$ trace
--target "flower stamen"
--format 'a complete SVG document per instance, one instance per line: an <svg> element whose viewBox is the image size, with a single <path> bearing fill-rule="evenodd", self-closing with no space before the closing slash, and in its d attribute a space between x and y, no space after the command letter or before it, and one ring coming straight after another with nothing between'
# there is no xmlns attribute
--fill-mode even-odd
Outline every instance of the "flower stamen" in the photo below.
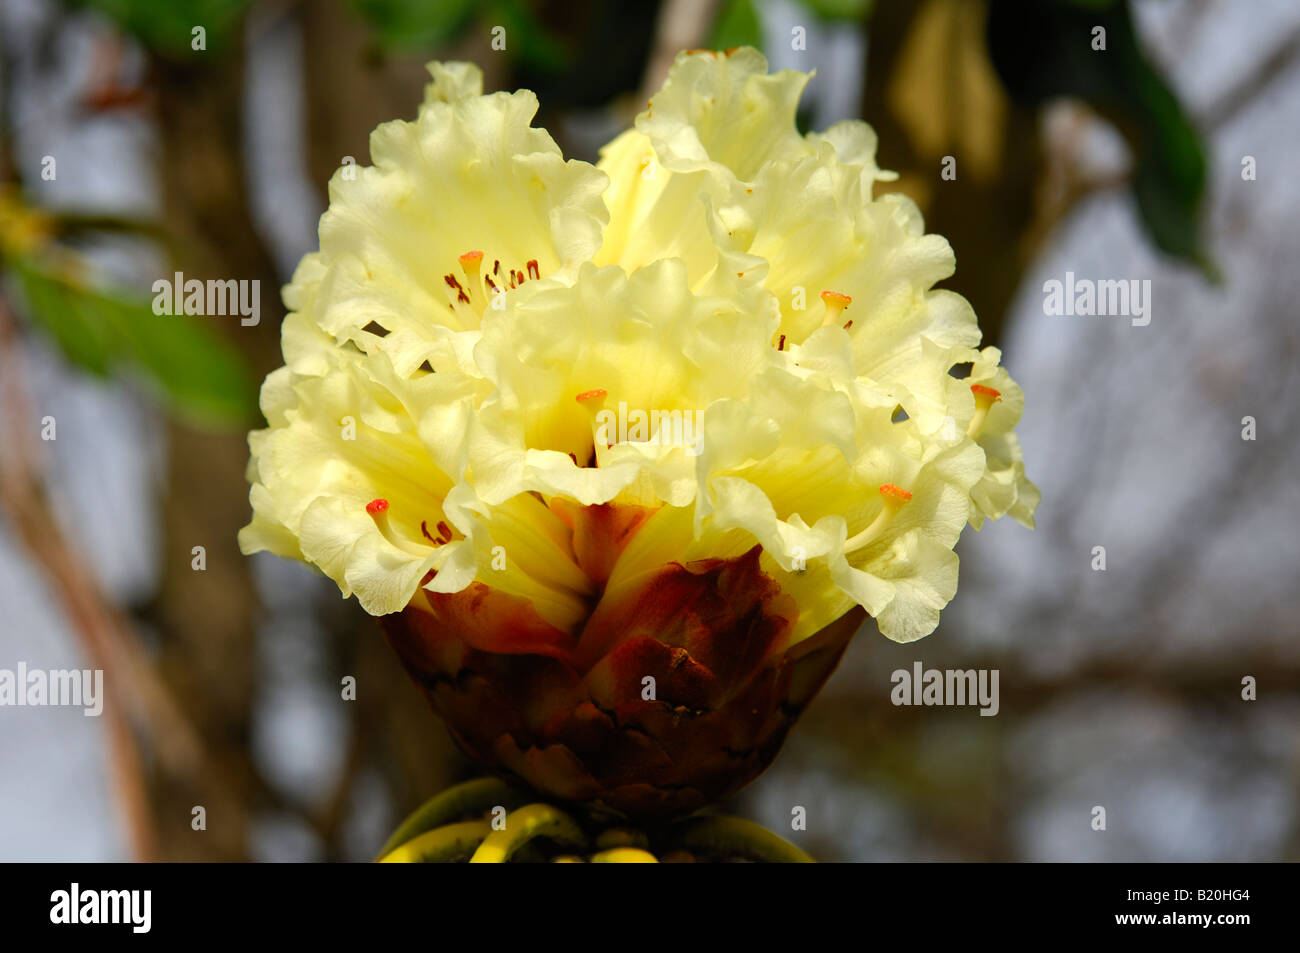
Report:
<svg viewBox="0 0 1300 953"><path fill-rule="evenodd" d="M468 304L472 301L468 293L455 276L450 273L444 276L444 280L448 286L457 292L457 301L460 303Z"/></svg>
<svg viewBox="0 0 1300 953"><path fill-rule="evenodd" d="M438 536L433 536L429 531L427 527L427 521L421 521L421 529L422 535L434 545L439 546L447 544L454 538L453 533L449 526L444 521L440 521L435 525L438 532Z"/></svg>
<svg viewBox="0 0 1300 953"><path fill-rule="evenodd" d="M495 259L490 273L483 270L484 254L481 250L471 250L457 257L467 280L464 285L453 273L444 274L444 281L457 295L455 303L449 304L454 314L458 305L471 305L476 315L481 318L486 308L496 295L508 289L516 289L528 280L540 280L540 266L537 259L530 259L525 264L525 270L507 269L507 277L502 277L500 259Z"/></svg>
<svg viewBox="0 0 1300 953"><path fill-rule="evenodd" d="M880 512L870 525L846 541L844 549L846 555L864 547L875 541L883 532L903 505L912 499L912 493L893 484L886 483L880 486L879 491L885 504Z"/></svg>

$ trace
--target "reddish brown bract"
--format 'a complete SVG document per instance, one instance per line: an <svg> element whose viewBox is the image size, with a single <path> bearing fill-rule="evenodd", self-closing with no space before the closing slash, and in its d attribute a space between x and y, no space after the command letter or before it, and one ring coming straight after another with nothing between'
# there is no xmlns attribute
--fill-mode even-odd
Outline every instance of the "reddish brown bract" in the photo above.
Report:
<svg viewBox="0 0 1300 953"><path fill-rule="evenodd" d="M403 613L384 617L385 632L406 667L465 753L496 771L516 776L547 795L588 803L590 807L647 819L689 812L740 789L768 766L795 720L830 674L864 615L857 609L808 640L787 647L798 608L760 568L757 546L741 557L662 566L614 602L601 598L578 637L561 631L543 621L526 601L477 584L456 594L427 593ZM608 529L618 550L640 525L640 515L605 506L603 514L584 514L580 527L586 537ZM598 577L608 572L611 546L586 542L587 569Z"/></svg>

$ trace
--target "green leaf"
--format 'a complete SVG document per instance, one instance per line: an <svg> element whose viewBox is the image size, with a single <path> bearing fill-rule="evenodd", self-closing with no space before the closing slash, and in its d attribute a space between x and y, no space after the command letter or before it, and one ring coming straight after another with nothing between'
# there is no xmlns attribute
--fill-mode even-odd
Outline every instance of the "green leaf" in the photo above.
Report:
<svg viewBox="0 0 1300 953"><path fill-rule="evenodd" d="M498 0L493 8L493 25L500 25L506 28L507 50L515 52L526 67L552 73L564 70L570 59L568 51L547 29L528 6L520 0Z"/></svg>
<svg viewBox="0 0 1300 953"><path fill-rule="evenodd" d="M472 0L349 0L350 5L368 22L381 46L396 50L443 45L457 37L472 20L477 6Z"/></svg>
<svg viewBox="0 0 1300 953"><path fill-rule="evenodd" d="M803 5L821 19L835 21L858 21L866 19L871 13L873 6L873 0L803 0Z"/></svg>
<svg viewBox="0 0 1300 953"><path fill-rule="evenodd" d="M205 322L215 319L188 315L156 316L149 307L137 301L101 295L95 298L102 313L119 332L124 354L143 371L157 393L173 410L192 420L243 425L255 419L257 387L241 354L228 344Z"/></svg>
<svg viewBox="0 0 1300 953"><path fill-rule="evenodd" d="M1201 137L1184 112L1173 90L1140 49L1127 0L992 0L988 28L988 44L993 63L1014 100L1035 107L1060 96L1081 99L1113 123L1128 142L1135 161L1133 192L1143 226L1153 243L1164 252L1195 265L1213 278L1217 273L1202 243L1206 161ZM1094 28L1105 29L1105 50L1093 49Z"/></svg>
<svg viewBox="0 0 1300 953"><path fill-rule="evenodd" d="M98 377L106 377L112 369L114 351L104 323L94 321L79 297L68 293L66 285L27 261L11 261L9 277L17 287L26 306L24 312L31 322L44 330L53 338L68 361Z"/></svg>
<svg viewBox="0 0 1300 953"><path fill-rule="evenodd" d="M218 51L227 46L240 18L252 0L134 0L67 0L69 5L89 7L98 10L116 22L120 28L138 38L152 49L171 56L202 55L192 49L194 27L204 27L206 51Z"/></svg>
<svg viewBox="0 0 1300 953"><path fill-rule="evenodd" d="M256 385L243 357L208 324L213 318L183 315L155 315L147 302L85 288L29 259L10 263L10 276L21 292L28 319L53 337L68 361L101 377L119 369L135 372L145 386L176 415L196 424L245 426L255 420Z"/></svg>
<svg viewBox="0 0 1300 953"><path fill-rule="evenodd" d="M761 49L763 41L762 27L754 6L752 0L727 0L715 22L710 43L710 48L721 50L744 46L750 46Z"/></svg>

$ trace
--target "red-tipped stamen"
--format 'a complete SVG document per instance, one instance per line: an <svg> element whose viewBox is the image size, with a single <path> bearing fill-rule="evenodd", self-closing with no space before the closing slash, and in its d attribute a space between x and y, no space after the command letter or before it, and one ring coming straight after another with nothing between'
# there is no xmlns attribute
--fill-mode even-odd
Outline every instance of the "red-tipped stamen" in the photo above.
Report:
<svg viewBox="0 0 1300 953"><path fill-rule="evenodd" d="M465 304L469 304L471 299L468 293L457 278L452 274L449 273L444 276L444 280L448 287L457 292L457 301Z"/></svg>
<svg viewBox="0 0 1300 953"><path fill-rule="evenodd" d="M594 400L601 399L607 396L607 390L600 388L588 390L575 395L575 400L579 403L586 403Z"/></svg>
<svg viewBox="0 0 1300 953"><path fill-rule="evenodd" d="M447 545L454 537L452 530L445 521L439 521L436 525L439 534L435 537L429 531L427 525L427 521L421 521L421 531L423 536L431 543L436 546Z"/></svg>
<svg viewBox="0 0 1300 953"><path fill-rule="evenodd" d="M468 251L458 256L458 260L467 280L464 285L455 274L443 275L447 286L456 292L456 302L451 306L454 314L458 304L470 304L481 319L488 305L493 303L498 294L518 287L527 281L540 279L540 262L536 259L526 260L524 270L510 268L503 274L500 259L494 259L490 270L483 267L487 260L483 251L477 249Z"/></svg>

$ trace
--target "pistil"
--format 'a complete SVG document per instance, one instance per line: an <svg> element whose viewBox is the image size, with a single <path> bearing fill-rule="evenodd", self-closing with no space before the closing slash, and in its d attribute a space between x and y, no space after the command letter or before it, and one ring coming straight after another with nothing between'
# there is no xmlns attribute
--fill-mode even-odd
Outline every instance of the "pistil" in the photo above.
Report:
<svg viewBox="0 0 1300 953"><path fill-rule="evenodd" d="M850 304L852 300L849 295L831 291L823 291L820 295L825 305L826 309L822 324L823 327L836 323L844 311Z"/></svg>
<svg viewBox="0 0 1300 953"><path fill-rule="evenodd" d="M395 547L411 555L424 556L427 551L414 544L407 543L396 534L389 521L389 502L382 498L376 498L366 505L366 511L371 517L382 536Z"/></svg>
<svg viewBox="0 0 1300 953"><path fill-rule="evenodd" d="M483 270L484 254L482 250L470 250L457 257L466 279L464 285L454 273L444 274L444 280L449 289L456 293L456 300L449 305L454 314L459 305L469 305L480 319L494 297L507 290L518 288L527 281L540 279L540 266L537 259L530 259L525 264L525 270L507 269L507 274L503 277L500 259L495 259L490 273Z"/></svg>
<svg viewBox="0 0 1300 953"><path fill-rule="evenodd" d="M978 439L990 409L994 403L1001 399L1001 394L998 390L979 384L973 384L971 388L976 404L976 409L967 431L968 435L971 439Z"/></svg>
<svg viewBox="0 0 1300 953"><path fill-rule="evenodd" d="M864 547L875 541L883 533L899 510L912 498L912 493L893 484L886 483L878 488L883 500L883 508L875 519L864 529L846 541L844 549L846 555Z"/></svg>
<svg viewBox="0 0 1300 953"><path fill-rule="evenodd" d="M473 250L460 255L458 260L468 280L469 294L475 304L479 314L482 314L482 307L480 303L483 299L482 290L482 283L480 277L480 268L484 253L480 250Z"/></svg>
<svg viewBox="0 0 1300 953"><path fill-rule="evenodd" d="M602 388L594 388L575 395L575 401L587 411L592 430L592 448L587 466L592 467L597 466L602 442L596 439L598 431L606 429L606 425L599 423L599 417L604 408L604 402L608 395L606 390ZM614 443L610 440L610 436L607 431L604 435L604 449L608 449ZM572 455L575 460L577 465L576 455Z"/></svg>

